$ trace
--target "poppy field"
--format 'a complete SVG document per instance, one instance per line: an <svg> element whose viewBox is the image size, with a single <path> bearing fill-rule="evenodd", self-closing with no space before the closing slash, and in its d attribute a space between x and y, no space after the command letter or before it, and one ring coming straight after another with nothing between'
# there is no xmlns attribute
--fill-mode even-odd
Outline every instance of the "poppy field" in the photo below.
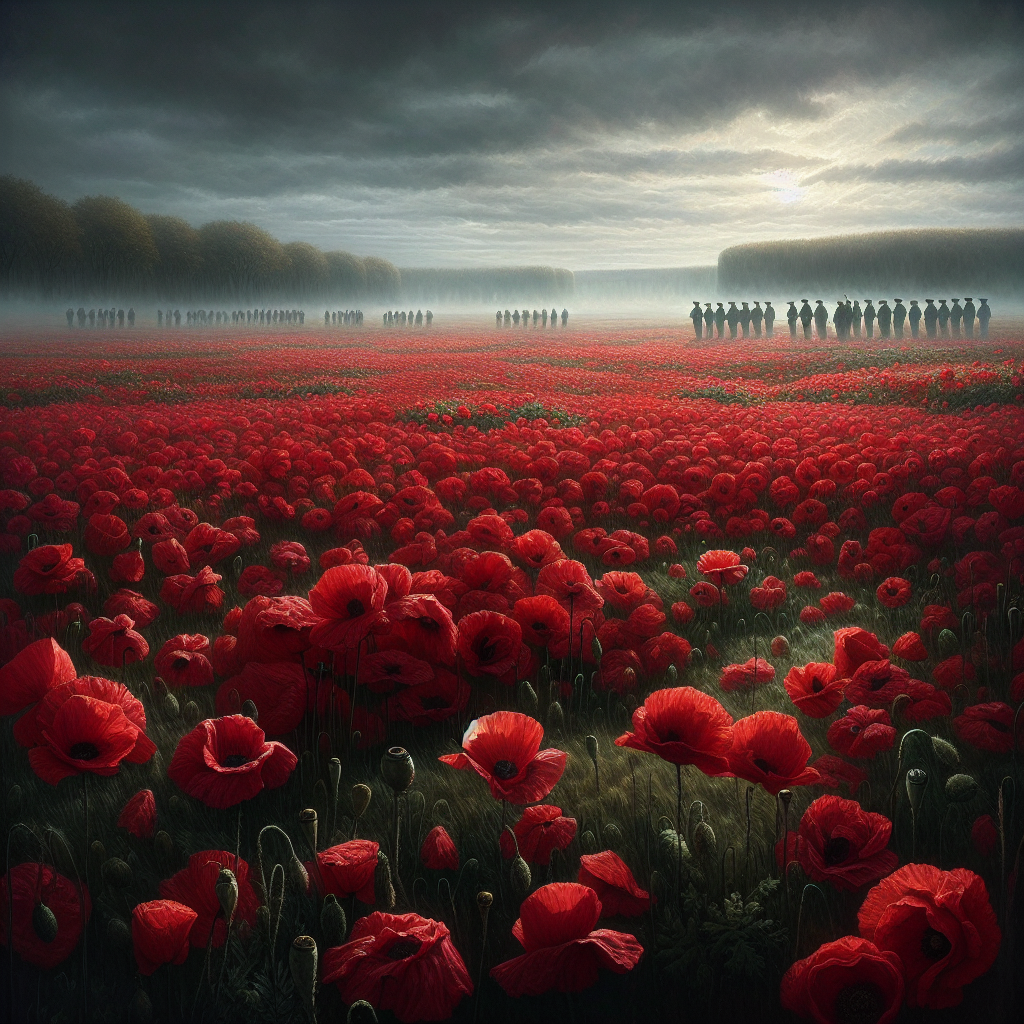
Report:
<svg viewBox="0 0 1024 1024"><path fill-rule="evenodd" d="M6 333L0 342L0 762L6 852L0 894L4 1019L23 1021L769 1021L860 1023L1020 1019L1024 781L1024 362L1019 330L986 341L696 343L676 327L576 325L554 332L509 329L55 332Z"/></svg>

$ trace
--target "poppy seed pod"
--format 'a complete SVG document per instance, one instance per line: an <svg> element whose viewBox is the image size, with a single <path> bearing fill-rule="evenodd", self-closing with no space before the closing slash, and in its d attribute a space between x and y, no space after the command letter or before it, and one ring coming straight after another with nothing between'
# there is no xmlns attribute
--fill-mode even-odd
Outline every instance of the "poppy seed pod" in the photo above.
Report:
<svg viewBox="0 0 1024 1024"><path fill-rule="evenodd" d="M790 645L788 639L782 635L777 635L772 639L770 647L773 657L783 657L789 654L790 650Z"/></svg>
<svg viewBox="0 0 1024 1024"><path fill-rule="evenodd" d="M186 725L189 730L194 729L200 719L200 709L195 701L190 700L184 706L182 710L182 716Z"/></svg>
<svg viewBox="0 0 1024 1024"><path fill-rule="evenodd" d="M532 716L535 715L538 707L538 698L536 692L528 680L524 680L519 683L518 690L518 704L521 711Z"/></svg>
<svg viewBox="0 0 1024 1024"><path fill-rule="evenodd" d="M392 881L389 861L387 855L382 851L378 851L374 882L375 900L376 905L383 908L385 912L390 912L394 908L396 901L396 896Z"/></svg>
<svg viewBox="0 0 1024 1024"><path fill-rule="evenodd" d="M596 736L588 734L585 739L586 748L589 756L593 762L597 763L599 750L598 741Z"/></svg>
<svg viewBox="0 0 1024 1024"><path fill-rule="evenodd" d="M300 935L293 940L289 955L289 966L293 981L301 999L311 1020L315 1019L313 1009L316 989L318 954L317 946L314 937L307 935Z"/></svg>
<svg viewBox="0 0 1024 1024"><path fill-rule="evenodd" d="M405 748L396 746L388 749L381 760L381 772L386 782L397 794L405 792L413 783L415 776L415 766L411 755Z"/></svg>
<svg viewBox="0 0 1024 1024"><path fill-rule="evenodd" d="M169 866L174 854L173 842L168 832L160 829L154 837L154 847L159 859Z"/></svg>
<svg viewBox="0 0 1024 1024"><path fill-rule="evenodd" d="M931 739L933 751L936 756L946 767L955 768L960 765L960 756L956 747L945 739L934 735Z"/></svg>
<svg viewBox="0 0 1024 1024"><path fill-rule="evenodd" d="M234 872L227 868L223 867L219 871L215 889L216 893L225 918L230 923L233 919L235 908L237 904L239 892L237 879Z"/></svg>
<svg viewBox="0 0 1024 1024"><path fill-rule="evenodd" d="M378 1024L378 1019L374 1008L372 1004L365 1000L356 1000L349 1008L346 1019L346 1024Z"/></svg>
<svg viewBox="0 0 1024 1024"><path fill-rule="evenodd" d="M114 888L127 888L133 882L133 873L129 864L121 858L111 857L103 863L101 872L104 882Z"/></svg>
<svg viewBox="0 0 1024 1024"><path fill-rule="evenodd" d="M938 644L940 655L943 659L950 657L959 652L960 647L960 643L955 634L947 628L943 628L938 635Z"/></svg>
<svg viewBox="0 0 1024 1024"><path fill-rule="evenodd" d="M965 774L953 774L947 780L945 786L946 797L953 803L967 803L978 793L978 782L972 777Z"/></svg>
<svg viewBox="0 0 1024 1024"><path fill-rule="evenodd" d="M702 859L715 857L717 850L717 842L715 834L711 826L705 821L700 821L695 827L693 835L693 845L695 853Z"/></svg>
<svg viewBox="0 0 1024 1024"><path fill-rule="evenodd" d="M59 928L56 916L49 906L42 902L37 902L34 907L32 915L32 927L37 937L43 942L48 944L53 942L57 936Z"/></svg>
<svg viewBox="0 0 1024 1024"><path fill-rule="evenodd" d="M329 893L325 896L319 920L326 947L330 948L338 946L344 942L347 929L347 921L345 913L335 894Z"/></svg>
<svg viewBox="0 0 1024 1024"><path fill-rule="evenodd" d="M131 929L125 921L117 916L108 920L106 928L106 939L113 947L121 949L131 949L133 944Z"/></svg>
<svg viewBox="0 0 1024 1024"><path fill-rule="evenodd" d="M553 733L561 733L564 728L564 714L561 704L557 701L552 701L548 709L546 718L547 724L547 728Z"/></svg>
<svg viewBox="0 0 1024 1024"><path fill-rule="evenodd" d="M675 685L678 679L678 669L674 663L670 663L666 670L666 677L671 685Z"/></svg>
<svg viewBox="0 0 1024 1024"><path fill-rule="evenodd" d="M258 723L258 710L256 704L250 699L246 699L241 706L241 714L250 719L255 723Z"/></svg>
<svg viewBox="0 0 1024 1024"><path fill-rule="evenodd" d="M300 811L299 818L299 822L307 842L311 850L315 855L317 848L318 818L317 811L313 808L307 808Z"/></svg>
<svg viewBox="0 0 1024 1024"><path fill-rule="evenodd" d="M179 715L180 709L178 700L172 693L168 692L163 697L161 703L161 709L164 716L169 719L175 718Z"/></svg>
<svg viewBox="0 0 1024 1024"><path fill-rule="evenodd" d="M529 865L518 853L511 866L510 876L512 887L518 899L522 900L529 892L532 882L532 875Z"/></svg>
<svg viewBox="0 0 1024 1024"><path fill-rule="evenodd" d="M370 803L372 792L369 786L360 783L353 786L351 792L351 799L353 808L353 812L356 819L360 818L366 811Z"/></svg>
<svg viewBox="0 0 1024 1024"><path fill-rule="evenodd" d="M913 813L916 815L922 801L924 792L929 780L927 772L919 767L908 770L906 777L906 789Z"/></svg>

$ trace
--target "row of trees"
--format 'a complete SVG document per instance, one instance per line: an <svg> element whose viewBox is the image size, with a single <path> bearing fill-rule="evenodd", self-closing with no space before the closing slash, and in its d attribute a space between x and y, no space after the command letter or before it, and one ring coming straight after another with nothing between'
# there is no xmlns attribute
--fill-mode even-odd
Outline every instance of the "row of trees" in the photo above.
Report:
<svg viewBox="0 0 1024 1024"><path fill-rule="evenodd" d="M881 232L804 240L792 240L739 245L723 250L718 259L718 287L721 292L773 289L830 292L852 288L895 293L913 289L980 294L1019 292L1024 289L1024 228L1006 229L929 229Z"/></svg>
<svg viewBox="0 0 1024 1024"><path fill-rule="evenodd" d="M376 257L359 257L344 251L325 252L305 242L282 243L253 223L217 220L195 228L177 216L146 215L118 198L104 196L84 197L72 205L45 193L30 181L4 175L0 180L0 269L6 293L52 297L134 297L145 295L165 301L216 300L256 301L276 295L302 300L398 299L401 289L401 274L392 263Z"/></svg>

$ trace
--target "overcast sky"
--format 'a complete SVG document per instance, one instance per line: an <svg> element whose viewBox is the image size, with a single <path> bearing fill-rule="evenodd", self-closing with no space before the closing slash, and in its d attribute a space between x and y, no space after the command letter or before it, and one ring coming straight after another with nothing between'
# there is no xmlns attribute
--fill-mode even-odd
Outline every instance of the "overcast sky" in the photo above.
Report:
<svg viewBox="0 0 1024 1024"><path fill-rule="evenodd" d="M915 226L1004 226L1024 224L1024 19L1021 3L838 3L734 4L382 3L355 4L5 4L0 27L0 173L15 173L68 200L91 194L115 194L148 212L177 214L196 224L223 218L252 220L282 239L384 256L403 267L547 263L574 269L712 264L723 247L740 242Z"/></svg>

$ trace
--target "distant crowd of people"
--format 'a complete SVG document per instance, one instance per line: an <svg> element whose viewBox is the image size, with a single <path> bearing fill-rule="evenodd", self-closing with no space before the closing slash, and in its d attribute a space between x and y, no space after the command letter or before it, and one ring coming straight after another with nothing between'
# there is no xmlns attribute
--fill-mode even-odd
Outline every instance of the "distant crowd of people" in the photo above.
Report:
<svg viewBox="0 0 1024 1024"><path fill-rule="evenodd" d="M909 309L899 297L891 308L886 300L880 300L877 310L872 300L839 300L830 318L828 310L820 298L813 309L806 298L798 309L795 300L789 302L786 318L791 339L797 337L799 323L804 339L828 337L828 324L832 323L836 339L845 340L855 337L874 338L876 323L880 339L904 338L908 323L911 338L919 338L922 319L926 337L974 338L976 320L980 338L987 338L991 312L987 299L981 298L976 308L972 297L966 297L962 307L959 299L951 299L952 307L943 298L936 307L934 299L927 299L923 311L917 300L911 300ZM711 303L694 301L690 314L697 339L724 338L728 327L728 338L774 336L776 313L770 301L755 301L752 309L746 301L738 310L736 302L730 302L727 310L721 301L714 310Z"/></svg>
<svg viewBox="0 0 1024 1024"><path fill-rule="evenodd" d="M384 326L401 326L412 325L421 326L425 323L428 327L432 324L433 316L432 311L428 310L424 313L421 309L415 312L410 311L388 311L383 314L382 321Z"/></svg>
<svg viewBox="0 0 1024 1024"><path fill-rule="evenodd" d="M506 309L503 314L500 310L496 312L496 327L515 325L529 326L531 320L531 312L527 309L510 311ZM556 309L552 308L549 313L547 309L538 310L532 309L532 322L535 327L539 322L544 326L548 326L549 320L552 327L558 325L559 315ZM561 323L563 327L567 325L569 314L567 309L563 308L561 315Z"/></svg>
<svg viewBox="0 0 1024 1024"><path fill-rule="evenodd" d="M243 323L250 324L304 324L304 310L264 309L249 309L229 311L199 310L190 310L185 312L185 322L187 327L204 326L225 326L229 323L236 325ZM180 326L182 321L182 314L180 310L157 310L157 325Z"/></svg>
<svg viewBox="0 0 1024 1024"><path fill-rule="evenodd" d="M98 310L92 309L87 312L83 307L79 307L77 313L72 307L66 310L66 317L69 328L74 327L76 319L79 327L84 327L87 322L90 327L100 326L102 328L124 327L126 319L129 326L134 326L136 315L134 308L124 309L106 308Z"/></svg>
<svg viewBox="0 0 1024 1024"><path fill-rule="evenodd" d="M335 311L325 311L324 318L325 326L336 325L358 325L363 323L363 312L360 310L349 310L347 309L343 311L339 310Z"/></svg>

